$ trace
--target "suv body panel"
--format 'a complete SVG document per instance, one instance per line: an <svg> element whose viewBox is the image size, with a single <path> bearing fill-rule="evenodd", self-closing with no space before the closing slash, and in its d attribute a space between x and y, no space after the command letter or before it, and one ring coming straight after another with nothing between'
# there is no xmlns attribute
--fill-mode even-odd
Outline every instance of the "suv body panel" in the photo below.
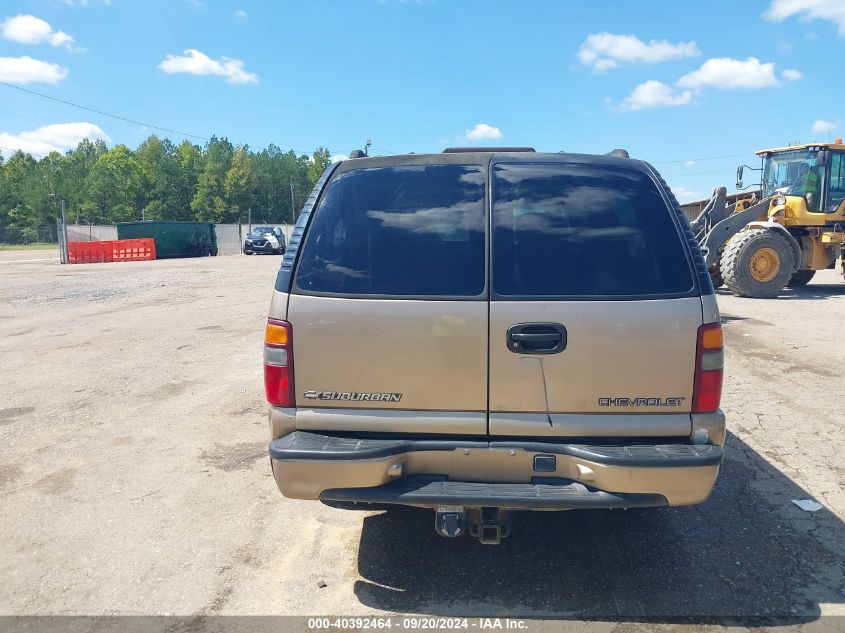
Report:
<svg viewBox="0 0 845 633"><path fill-rule="evenodd" d="M278 487L288 497L318 500L324 491L378 487L408 476L443 477L451 481L527 484L538 478L533 459L550 451L557 456L555 471L538 473L613 493L655 495L673 506L701 502L708 497L718 474L720 455L661 467L636 463L605 463L565 448L578 444L612 443L622 450L660 447L664 443L721 445L724 441L723 413L691 414L697 328L703 323L719 322L718 309L702 258L670 190L651 167L639 161L612 157L556 154L478 153L397 156L350 160L331 166L317 184L298 220L278 277L270 315L292 323L296 408L270 408L272 439L283 442L302 432L348 437L392 437L443 438L452 445L436 450L415 450L376 457L320 455L308 457L271 448L271 462ZM671 297L499 297L491 285L493 216L492 172L499 162L602 166L629 169L652 180L675 226L692 279L692 287ZM361 169L410 166L475 165L485 169L486 271L482 294L459 297L412 297L316 292L298 287L296 276L303 249L308 250L312 223L334 178ZM507 348L507 331L512 324L546 322L564 324L568 337L566 349L558 354L515 354ZM371 393L402 393L399 401L355 397ZM539 439L540 444L513 444L513 437ZM602 398L614 401L612 407L599 404Z"/></svg>
<svg viewBox="0 0 845 633"><path fill-rule="evenodd" d="M288 311L293 328L296 348L308 350L307 354L297 355L295 367L296 402L299 407L318 408L413 410L455 412L478 412L482 422L470 432L484 433L487 404L487 304L481 301L435 301L351 299L291 294ZM398 401L385 400L309 397L309 392L348 394L394 393L402 395ZM401 432L401 422L398 418L396 432ZM365 422L363 412L357 419Z"/></svg>
<svg viewBox="0 0 845 633"><path fill-rule="evenodd" d="M686 413L687 424L682 434L688 434L693 381L697 329L702 323L700 298L688 298L642 301L492 301L490 308L490 412L546 413L546 394L550 413L636 414L641 413ZM511 325L525 322L551 322L563 324L567 331L567 349L555 354L529 355L511 352L507 344L507 330ZM509 434L509 430L498 430L491 417L490 433ZM678 427L669 414L666 425L677 433ZM636 435L637 418L633 416L630 427ZM550 430L546 420L539 427Z"/></svg>

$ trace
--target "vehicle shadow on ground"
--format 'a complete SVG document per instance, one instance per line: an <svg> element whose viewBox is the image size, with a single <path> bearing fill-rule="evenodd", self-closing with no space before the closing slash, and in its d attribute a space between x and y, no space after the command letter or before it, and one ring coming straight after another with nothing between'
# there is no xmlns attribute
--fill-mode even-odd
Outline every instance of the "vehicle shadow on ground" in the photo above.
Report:
<svg viewBox="0 0 845 633"><path fill-rule="evenodd" d="M785 288L777 296L777 300L822 300L845 295L845 284L810 284L806 286L795 288ZM730 291L724 288L719 288L716 295L731 295ZM762 299L762 301L767 301L772 299Z"/></svg>
<svg viewBox="0 0 845 633"><path fill-rule="evenodd" d="M361 534L355 595L362 604L382 610L437 615L548 617L565 619L702 620L748 617L818 619L821 603L843 604L841 551L845 551L845 525L826 508L809 514L790 502L810 496L735 436L729 435L725 461L715 490L708 503L692 507L620 511L523 512L514 516L512 535L497 546L482 545L468 536L448 540L433 533L433 511L401 508L366 517Z"/></svg>

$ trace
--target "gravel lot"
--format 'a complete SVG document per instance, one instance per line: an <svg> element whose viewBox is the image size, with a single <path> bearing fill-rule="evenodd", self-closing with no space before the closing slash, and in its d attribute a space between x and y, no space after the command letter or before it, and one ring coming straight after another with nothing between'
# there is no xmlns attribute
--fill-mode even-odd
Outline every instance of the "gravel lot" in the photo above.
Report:
<svg viewBox="0 0 845 633"><path fill-rule="evenodd" d="M30 254L21 261L0 258L0 439L3 449L0 471L0 614L427 614L463 614L634 622L650 616L667 623L688 615L695 621L718 616L796 616L818 630L845 629L845 612L845 437L842 419L845 323L845 284L836 272L824 271L806 288L787 292L778 300L750 300L719 294L727 341L727 375L723 404L730 423L727 456L713 498L698 507L657 510L520 514L514 520L514 534L499 547L485 547L470 539L445 540L434 535L432 513L408 509L384 513L348 512L282 498L272 481L266 451L268 437L260 361L263 324L278 257L226 257L148 262L62 266ZM818 513L803 512L790 501L811 497L824 505Z"/></svg>

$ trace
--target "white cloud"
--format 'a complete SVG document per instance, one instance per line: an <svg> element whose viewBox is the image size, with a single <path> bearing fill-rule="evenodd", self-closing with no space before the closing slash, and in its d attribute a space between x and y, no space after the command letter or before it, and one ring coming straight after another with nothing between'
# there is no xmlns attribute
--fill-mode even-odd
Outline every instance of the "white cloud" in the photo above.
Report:
<svg viewBox="0 0 845 633"><path fill-rule="evenodd" d="M480 123L475 125L472 129L465 130L465 139L471 141L484 140L499 139L503 137L500 129L484 123Z"/></svg>
<svg viewBox="0 0 845 633"><path fill-rule="evenodd" d="M19 15L6 19L0 26L0 35L5 39L25 44L33 44L48 43L53 46L64 46L71 48L74 38L62 31L54 31L50 24L43 19L30 15Z"/></svg>
<svg viewBox="0 0 845 633"><path fill-rule="evenodd" d="M13 149L19 149L38 157L46 155L53 151L62 153L69 149L76 147L80 141L86 138L103 140L107 143L111 140L102 129L92 123L84 122L70 122L43 126L36 129L15 134L5 133L0 133L0 146Z"/></svg>
<svg viewBox="0 0 845 633"><path fill-rule="evenodd" d="M712 58L706 61L699 69L686 74L679 79L677 83L679 87L697 90L706 87L713 87L719 89L748 88L761 88L776 85L778 81L774 73L774 63L762 63L756 58L750 57L744 61L731 58Z"/></svg>
<svg viewBox="0 0 845 633"><path fill-rule="evenodd" d="M632 35L619 35L603 32L596 34L590 34L582 44L577 55L582 63L591 67L597 72L617 67L621 63L656 63L700 55L700 51L694 41L673 44L665 40L651 40L647 43Z"/></svg>
<svg viewBox="0 0 845 633"><path fill-rule="evenodd" d="M348 155L340 153L332 155L330 159L332 163L349 159Z"/></svg>
<svg viewBox="0 0 845 633"><path fill-rule="evenodd" d="M688 160L684 162L684 165L687 167L691 167L695 165L697 161L693 160Z"/></svg>
<svg viewBox="0 0 845 633"><path fill-rule="evenodd" d="M678 106L688 104L692 96L691 91L687 90L678 92L670 86L655 80L649 80L635 87L629 96L624 99L621 105L622 110L639 110L648 108Z"/></svg>
<svg viewBox="0 0 845 633"><path fill-rule="evenodd" d="M245 10L241 9L237 11L236 11L235 15L239 18L245 18L247 17L247 13Z"/></svg>
<svg viewBox="0 0 845 633"><path fill-rule="evenodd" d="M55 83L65 78L68 74L68 70L56 64L34 59L28 56L21 57L0 57L0 80L8 82L21 84L30 83Z"/></svg>
<svg viewBox="0 0 845 633"><path fill-rule="evenodd" d="M728 89L756 89L779 85L774 63L762 63L758 58L750 57L745 60L739 60L731 58L711 58L704 62L701 67L682 76L673 87L655 80L647 81L635 87L631 94L622 101L619 109L628 110L638 110L654 107L677 106L690 103L693 96L705 88ZM785 69L782 74L785 79L791 81L802 79L804 74L794 69Z"/></svg>
<svg viewBox="0 0 845 633"><path fill-rule="evenodd" d="M227 83L239 84L258 83L258 75L245 70L243 61L224 57L219 60L214 60L196 49L186 49L181 56L169 54L157 67L166 73L173 74L213 75L225 77Z"/></svg>
<svg viewBox="0 0 845 633"><path fill-rule="evenodd" d="M830 133L834 131L838 128L838 124L834 122L827 121L820 119L816 120L812 126L812 132L816 134L825 134Z"/></svg>
<svg viewBox="0 0 845 633"><path fill-rule="evenodd" d="M776 22L780 22L792 16L799 16L802 21L809 21L820 19L829 21L837 25L839 37L845 37L845 3L840 0L773 0L763 15L766 19Z"/></svg>
<svg viewBox="0 0 845 633"><path fill-rule="evenodd" d="M672 191L681 204L699 200L703 197L701 192L693 191L681 186L673 186Z"/></svg>

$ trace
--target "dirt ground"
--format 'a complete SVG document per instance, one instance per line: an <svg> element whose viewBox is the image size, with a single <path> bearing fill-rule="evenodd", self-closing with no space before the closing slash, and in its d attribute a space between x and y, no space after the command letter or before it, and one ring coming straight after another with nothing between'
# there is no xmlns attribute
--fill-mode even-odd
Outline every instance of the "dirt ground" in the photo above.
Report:
<svg viewBox="0 0 845 633"><path fill-rule="evenodd" d="M845 324L845 283L835 271L820 272L807 288L786 291L779 300L744 300L719 292L728 349L724 403L729 425L726 459L713 498L699 507L651 510L519 514L512 535L496 548L466 538L449 540L435 536L430 511L349 512L281 497L272 480L266 451L268 434L261 373L262 330L278 257L239 257L67 266L29 252L26 257L0 256L0 614L413 614L518 616L544 619L672 622L687 616L694 623L722 616L790 616L830 631L845 628L845 442L842 418ZM797 508L790 500L814 498L825 507L814 514Z"/></svg>

